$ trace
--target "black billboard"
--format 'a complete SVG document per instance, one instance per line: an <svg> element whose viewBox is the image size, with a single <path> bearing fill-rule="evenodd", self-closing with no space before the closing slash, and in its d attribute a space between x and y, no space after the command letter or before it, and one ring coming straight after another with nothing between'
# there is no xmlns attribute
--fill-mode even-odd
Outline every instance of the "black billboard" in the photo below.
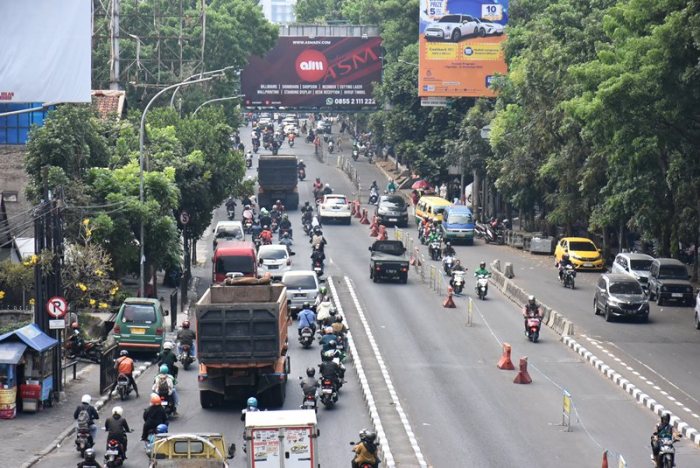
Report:
<svg viewBox="0 0 700 468"><path fill-rule="evenodd" d="M310 109L347 110L351 111L376 109L376 104L372 95L373 83L381 81L382 71L381 38L377 37L362 38L358 37L280 37L275 47L263 58L253 56L241 74L241 83L245 107L281 107L289 109Z"/></svg>

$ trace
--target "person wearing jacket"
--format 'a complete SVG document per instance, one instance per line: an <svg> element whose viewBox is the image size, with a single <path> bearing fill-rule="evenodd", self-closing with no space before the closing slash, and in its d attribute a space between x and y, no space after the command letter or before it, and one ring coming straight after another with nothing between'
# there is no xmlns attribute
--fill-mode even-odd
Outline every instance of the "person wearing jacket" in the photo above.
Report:
<svg viewBox="0 0 700 468"><path fill-rule="evenodd" d="M355 454L352 463L352 468L358 468L363 464L370 464L374 467L378 467L378 462L376 440L376 433L363 429L360 433L360 442L354 446L352 450Z"/></svg>
<svg viewBox="0 0 700 468"><path fill-rule="evenodd" d="M89 419L88 425L91 437L94 443L97 432L97 427L94 421L99 419L99 415L96 410L91 404L91 395L86 394L81 397L81 404L77 406L74 412L74 419L77 420L81 412L84 410L87 412Z"/></svg>
<svg viewBox="0 0 700 468"><path fill-rule="evenodd" d="M305 302L302 309L298 315L298 333L301 337L301 332L303 328L308 327L312 329L315 334L316 326L316 316L314 312L310 309L310 303Z"/></svg>
<svg viewBox="0 0 700 468"><path fill-rule="evenodd" d="M172 342L168 341L163 344L163 350L158 356L156 364L160 366L164 364L168 367L168 373L174 377L177 377L178 369L176 365L177 359L177 355L173 351L174 346Z"/></svg>
<svg viewBox="0 0 700 468"><path fill-rule="evenodd" d="M126 459L127 445L127 433L132 431L123 415L123 409L119 406L115 406L112 411L112 416L106 419L105 424L105 430L107 433L107 441L112 440L117 440L120 444L120 455L124 460Z"/></svg>
<svg viewBox="0 0 700 468"><path fill-rule="evenodd" d="M163 424L167 425L168 419L165 409L161 405L162 401L160 397L157 393L151 394L150 406L144 410L143 418L144 422L141 438L142 441L147 441L149 434L156 431L158 425Z"/></svg>

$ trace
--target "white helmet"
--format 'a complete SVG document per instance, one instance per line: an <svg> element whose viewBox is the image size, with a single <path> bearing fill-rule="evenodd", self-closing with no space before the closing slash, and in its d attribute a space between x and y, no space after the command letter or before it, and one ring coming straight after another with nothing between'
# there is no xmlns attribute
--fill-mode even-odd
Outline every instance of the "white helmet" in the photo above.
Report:
<svg viewBox="0 0 700 468"><path fill-rule="evenodd" d="M168 341L164 343L163 348L166 350L172 350L174 346L172 342Z"/></svg>
<svg viewBox="0 0 700 468"><path fill-rule="evenodd" d="M87 394L86 394L84 396L83 394L81 401L83 402L81 403L90 404L91 402L91 396Z"/></svg>
<svg viewBox="0 0 700 468"><path fill-rule="evenodd" d="M112 414L121 416L123 413L123 408L119 406L115 406L113 409Z"/></svg>

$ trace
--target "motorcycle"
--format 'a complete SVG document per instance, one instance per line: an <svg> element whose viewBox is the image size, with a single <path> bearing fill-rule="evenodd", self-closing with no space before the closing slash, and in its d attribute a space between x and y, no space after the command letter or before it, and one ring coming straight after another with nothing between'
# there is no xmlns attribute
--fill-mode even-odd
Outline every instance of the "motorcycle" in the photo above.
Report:
<svg viewBox="0 0 700 468"><path fill-rule="evenodd" d="M359 157L359 151L355 148L353 148L351 155L352 155L352 159L355 161L357 161Z"/></svg>
<svg viewBox="0 0 700 468"><path fill-rule="evenodd" d="M494 243L499 245L503 245L504 241L503 230L495 228L489 224L484 225L484 240L488 243Z"/></svg>
<svg viewBox="0 0 700 468"><path fill-rule="evenodd" d="M174 400L173 396L166 393L158 392L161 399L161 406L163 406L169 419L176 412L176 408L174 404Z"/></svg>
<svg viewBox="0 0 700 468"><path fill-rule="evenodd" d="M575 287L575 281L576 271L572 265L566 265L566 266L561 273L560 280L565 288L569 287L573 290Z"/></svg>
<svg viewBox="0 0 700 468"><path fill-rule="evenodd" d="M527 318L527 335L528 339L534 343L538 341L540 332L541 320L540 316L536 315L529 315Z"/></svg>
<svg viewBox="0 0 700 468"><path fill-rule="evenodd" d="M324 275L324 266L322 261L318 260L317 260L313 262L312 267L313 270L319 278Z"/></svg>
<svg viewBox="0 0 700 468"><path fill-rule="evenodd" d="M122 450L122 447L119 441L115 439L109 439L107 444L105 453L104 458L104 466L107 468L113 468L122 466L124 462L124 459L121 454Z"/></svg>
<svg viewBox="0 0 700 468"><path fill-rule="evenodd" d="M664 468L673 468L675 465L675 449L674 445L677 439L671 438L662 438L659 442L659 453L657 459L657 466Z"/></svg>
<svg viewBox="0 0 700 468"><path fill-rule="evenodd" d="M233 220L235 217L235 209L233 208L227 208L227 216L229 220Z"/></svg>
<svg viewBox="0 0 700 468"><path fill-rule="evenodd" d="M370 205L376 205L378 201L378 195L376 191L377 190L372 190L370 193L369 197L368 202Z"/></svg>
<svg viewBox="0 0 700 468"><path fill-rule="evenodd" d="M278 155L279 149L279 145L275 142L274 144L273 142L271 149L272 155Z"/></svg>
<svg viewBox="0 0 700 468"><path fill-rule="evenodd" d="M334 149L334 145L333 141L329 141L331 142L328 142L328 149L329 153L333 153Z"/></svg>
<svg viewBox="0 0 700 468"><path fill-rule="evenodd" d="M452 275L452 268L454 264L454 257L450 255L449 255L443 258L443 268L445 275L450 276Z"/></svg>
<svg viewBox="0 0 700 468"><path fill-rule="evenodd" d="M252 154L248 153L247 155L246 153L245 164L247 168L252 168L253 162L253 158Z"/></svg>
<svg viewBox="0 0 700 468"><path fill-rule="evenodd" d="M338 394L332 380L324 378L321 381L321 401L327 409L331 409L338 400Z"/></svg>
<svg viewBox="0 0 700 468"><path fill-rule="evenodd" d="M488 280L489 276L485 275L478 275L477 280L476 288L477 295L479 299L484 300L487 294L488 290Z"/></svg>
<svg viewBox="0 0 700 468"><path fill-rule="evenodd" d="M474 228L474 230L476 238L485 238L486 234L486 230L484 225L478 222L476 222Z"/></svg>
<svg viewBox="0 0 700 468"><path fill-rule="evenodd" d="M465 271L458 271L452 271L452 277L450 283L451 287L452 287L455 294L461 294L463 290L465 281Z"/></svg>
<svg viewBox="0 0 700 468"><path fill-rule="evenodd" d="M312 392L305 392L304 395L300 409L305 409L312 410L317 413L317 393L315 390ZM299 376L300 384L303 390L303 378Z"/></svg>
<svg viewBox="0 0 700 468"><path fill-rule="evenodd" d="M182 363L183 369L188 370L190 366L194 361L194 357L192 356L191 349L191 345L187 344L182 344L181 349L182 351L178 359Z"/></svg>
<svg viewBox="0 0 700 468"><path fill-rule="evenodd" d="M305 180L306 176L306 173L304 168L299 168L298 171L298 177L300 181L301 181Z"/></svg>
<svg viewBox="0 0 700 468"><path fill-rule="evenodd" d="M273 233L275 233L278 231L278 227L279 225L277 220L275 219L273 219L271 223L270 228Z"/></svg>
<svg viewBox="0 0 700 468"><path fill-rule="evenodd" d="M375 457L378 461L375 463L364 462L357 464L357 468L378 468L379 465L381 461L376 453L374 453ZM349 446L354 446L358 443L351 441ZM353 466L355 466L355 463L353 463Z"/></svg>
<svg viewBox="0 0 700 468"><path fill-rule="evenodd" d="M133 389L130 381L127 375L123 374L119 374L117 378L117 392L121 400L126 400Z"/></svg>
<svg viewBox="0 0 700 468"><path fill-rule="evenodd" d="M441 242L439 241L432 241L429 245L429 250L430 256L433 261L437 261L441 260Z"/></svg>
<svg viewBox="0 0 700 468"><path fill-rule="evenodd" d="M94 442L90 434L89 428L84 428L78 427L76 433L76 437L75 441L76 449L80 454L83 458L86 450L94 446Z"/></svg>
<svg viewBox="0 0 700 468"><path fill-rule="evenodd" d="M294 146L294 140L296 140L292 137L288 137L288 143L290 147L290 148Z"/></svg>
<svg viewBox="0 0 700 468"><path fill-rule="evenodd" d="M74 335L69 338L65 343L66 354L69 359L83 359L98 363L100 362L102 353L102 342L99 340L84 340L76 329Z"/></svg>
<svg viewBox="0 0 700 468"><path fill-rule="evenodd" d="M371 164L373 163L373 159L374 153L372 150L367 150L366 152L366 156L368 160L368 163Z"/></svg>
<svg viewBox="0 0 700 468"><path fill-rule="evenodd" d="M306 349L310 348L313 343L314 339L314 330L310 327L304 327L301 332L298 339L303 348Z"/></svg>
<svg viewBox="0 0 700 468"><path fill-rule="evenodd" d="M252 231L253 221L247 218L245 220L244 218L243 224L244 232L247 234L251 234Z"/></svg>
<svg viewBox="0 0 700 468"><path fill-rule="evenodd" d="M303 229L306 235L310 236L312 233L312 224L310 221L306 221L303 225Z"/></svg>

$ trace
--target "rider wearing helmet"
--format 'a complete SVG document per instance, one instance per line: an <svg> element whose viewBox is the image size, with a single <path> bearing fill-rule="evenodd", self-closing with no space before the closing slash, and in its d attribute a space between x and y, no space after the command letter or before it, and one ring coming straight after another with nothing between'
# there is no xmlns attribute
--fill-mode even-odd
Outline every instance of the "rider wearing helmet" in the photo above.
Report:
<svg viewBox="0 0 700 468"><path fill-rule="evenodd" d="M524 307L523 313L525 330L527 334L527 321L529 317L541 317L541 312L539 304L538 304L534 295L530 295L527 302Z"/></svg>
<svg viewBox="0 0 700 468"><path fill-rule="evenodd" d="M269 212L266 208L262 208L260 212L259 221L260 224L265 230L265 226L269 226L272 222L272 218Z"/></svg>
<svg viewBox="0 0 700 468"><path fill-rule="evenodd" d="M676 430L675 430L670 422L670 413L664 412L661 416L660 421L656 426L651 438L651 445L654 461L657 467L660 466L660 460L657 459L660 451L660 441L663 439L670 439L677 440L681 437Z"/></svg>
<svg viewBox="0 0 700 468"><path fill-rule="evenodd" d="M491 276L490 272L486 269L486 262L482 261L481 261L479 265L479 268L474 271L474 276L477 277L482 275L485 276Z"/></svg>
<svg viewBox="0 0 700 468"><path fill-rule="evenodd" d="M358 468L362 466L362 464L370 464L375 468L379 465L379 460L377 455L376 434L374 431L363 430L359 432L360 442L353 447L353 451L355 454L352 464L352 468Z"/></svg>
<svg viewBox="0 0 700 468"><path fill-rule="evenodd" d="M108 434L107 437L107 441L112 440L116 440L120 443L119 450L120 454L123 459L126 459L127 445L127 433L132 431L131 430L126 420L123 416L123 408L119 406L115 406L112 411L112 416L106 419L105 424L105 430Z"/></svg>
<svg viewBox="0 0 700 468"><path fill-rule="evenodd" d="M150 406L145 410L143 415L144 423L141 438L142 441L147 441L149 434L153 433L161 425L167 425L168 417L165 410L162 405L162 401L160 397L157 393L152 393L150 400Z"/></svg>
<svg viewBox="0 0 700 468"><path fill-rule="evenodd" d="M329 195L333 193L333 191L331 188L329 183L326 183L323 189L322 195Z"/></svg>
<svg viewBox="0 0 700 468"><path fill-rule="evenodd" d="M319 385L318 381L315 377L315 368L310 367L306 369L306 373L307 377L300 382L301 387L305 396L309 394L315 394L317 390Z"/></svg>
<svg viewBox="0 0 700 468"><path fill-rule="evenodd" d="M171 341L166 341L163 345L163 350L158 356L156 363L159 366L164 364L168 366L169 372L173 377L177 377L178 369L176 365L177 357L173 351L174 345Z"/></svg>
<svg viewBox="0 0 700 468"><path fill-rule="evenodd" d="M87 414L87 426L89 429L91 438L94 442L96 435L97 431L97 427L94 421L100 418L96 410L91 404L91 396L88 394L84 394L81 399L81 404L77 406L74 412L74 419L80 422L79 416L84 410Z"/></svg>
<svg viewBox="0 0 700 468"><path fill-rule="evenodd" d="M563 273L568 264L569 265L573 267L574 267L573 263L571 261L570 257L568 253L564 253L561 258L561 259L555 266L559 267L558 268L558 273L560 281L564 280L563 279Z"/></svg>
<svg viewBox="0 0 700 468"><path fill-rule="evenodd" d="M120 350L120 356L115 362L115 368L118 375L121 374L125 375L129 380L130 384L134 390L137 398L139 397L138 387L133 376L134 368L134 364L133 360L129 356L128 350ZM116 381L115 384L116 387Z"/></svg>
<svg viewBox="0 0 700 468"><path fill-rule="evenodd" d="M162 364L159 369L159 374L156 375L152 389L153 392L157 394L162 398L166 397L168 398L172 398L172 404L175 409L174 413L177 413L176 409L179 403L179 397L176 388L176 380L169 372L168 365Z"/></svg>
<svg viewBox="0 0 700 468"><path fill-rule="evenodd" d="M290 221L287 213L283 213L281 219L279 223L279 229L286 230L290 230L291 228L291 221Z"/></svg>
<svg viewBox="0 0 700 468"><path fill-rule="evenodd" d="M449 256L455 256L456 252L454 248L449 241L445 241L445 246L442 253L444 257ZM430 237L431 235L432 237L432 233L437 231L431 231Z"/></svg>
<svg viewBox="0 0 700 468"><path fill-rule="evenodd" d="M270 230L269 225L265 224L267 225L263 225L263 229L259 236L260 239L263 245L269 245L272 243L273 235L272 231Z"/></svg>
<svg viewBox="0 0 700 468"><path fill-rule="evenodd" d="M336 349L337 345L337 337L334 332L332 326L328 326L324 328L324 333L319 343L322 345L322 353L331 349Z"/></svg>
<svg viewBox="0 0 700 468"><path fill-rule="evenodd" d="M301 310L298 315L298 333L301 337L301 332L303 328L308 327L312 329L315 334L316 326L316 317L315 313L311 310L311 306L309 302L304 302Z"/></svg>
<svg viewBox="0 0 700 468"><path fill-rule="evenodd" d="M241 421L245 421L245 417L248 412L253 412L260 411L258 407L258 402L256 398L254 397L249 397L246 403L246 407L243 411L242 409Z"/></svg>
<svg viewBox="0 0 700 468"><path fill-rule="evenodd" d="M102 468L102 466L96 459L96 454L94 448L87 448L84 453L84 460L77 464L77 468Z"/></svg>
<svg viewBox="0 0 700 468"><path fill-rule="evenodd" d="M195 345L196 333L190 328L190 324L189 320L184 320L181 325L182 328L177 332L176 338L178 342L178 354L182 354L182 345L190 345L190 355L194 357L195 355Z"/></svg>

